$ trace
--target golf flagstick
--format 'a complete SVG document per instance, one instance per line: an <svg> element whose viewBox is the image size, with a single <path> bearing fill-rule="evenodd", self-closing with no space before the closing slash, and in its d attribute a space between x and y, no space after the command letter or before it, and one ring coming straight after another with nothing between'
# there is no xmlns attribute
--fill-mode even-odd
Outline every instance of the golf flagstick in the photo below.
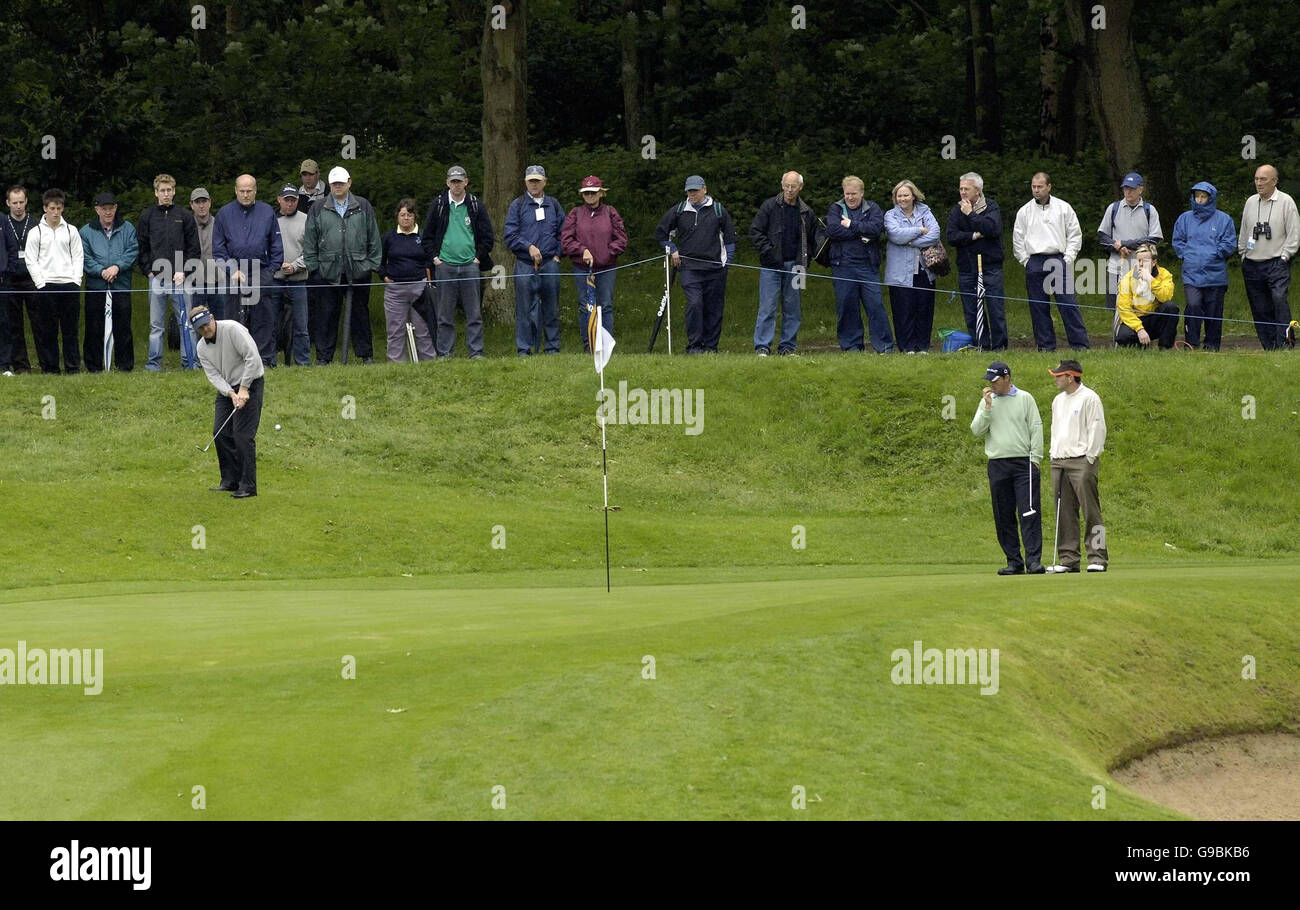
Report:
<svg viewBox="0 0 1300 910"><path fill-rule="evenodd" d="M671 313L671 281L670 256L665 252L665 291L664 296L665 316L667 327L668 355L672 356Z"/></svg>
<svg viewBox="0 0 1300 910"><path fill-rule="evenodd" d="M1033 506L1032 501L1033 483L1032 474L1033 464L1031 456L1027 456L1029 487L1029 497L1028 501L1029 509L1022 513L1022 517L1030 517L1036 514L1037 510Z"/></svg>
<svg viewBox="0 0 1300 910"><path fill-rule="evenodd" d="M104 372L111 372L114 349L114 339L112 321L112 294L111 289L106 290L104 316L105 324L104 343L102 357ZM182 322L182 332L186 326Z"/></svg>
<svg viewBox="0 0 1300 910"><path fill-rule="evenodd" d="M602 475L604 506L605 546L607 582L607 593L611 590L610 571L608 482L607 459L606 428L607 414L604 395L603 371L611 356L615 341L604 328L601 319L601 307L595 305L589 313L587 330L590 347L593 354L595 368L600 378L601 393L600 398L602 405L599 411L602 436Z"/></svg>

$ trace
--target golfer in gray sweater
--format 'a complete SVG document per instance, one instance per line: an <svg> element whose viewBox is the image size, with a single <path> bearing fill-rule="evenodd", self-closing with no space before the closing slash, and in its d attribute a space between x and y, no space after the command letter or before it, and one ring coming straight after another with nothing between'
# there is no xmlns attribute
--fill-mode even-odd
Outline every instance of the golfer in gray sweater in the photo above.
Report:
<svg viewBox="0 0 1300 910"><path fill-rule="evenodd" d="M257 495L255 438L259 423L263 400L264 368L257 346L248 330L236 320L216 320L206 306L197 306L189 311L190 324L202 340L198 344L198 358L210 382L217 391L214 418L214 434L222 481L211 490L231 491L233 498L247 498Z"/></svg>

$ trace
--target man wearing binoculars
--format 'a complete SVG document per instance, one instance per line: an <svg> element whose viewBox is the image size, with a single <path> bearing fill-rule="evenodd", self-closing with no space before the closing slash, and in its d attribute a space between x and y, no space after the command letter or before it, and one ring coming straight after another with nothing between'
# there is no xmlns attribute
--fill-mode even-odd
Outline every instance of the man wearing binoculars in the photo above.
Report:
<svg viewBox="0 0 1300 910"><path fill-rule="evenodd" d="M1238 241L1238 251L1242 258L1242 271L1247 295L1259 340L1266 351L1283 347L1286 329L1291 320L1288 296L1290 261L1300 249L1300 216L1292 197L1277 189L1278 172L1272 165L1264 164L1257 169L1254 179L1256 193L1245 202Z"/></svg>

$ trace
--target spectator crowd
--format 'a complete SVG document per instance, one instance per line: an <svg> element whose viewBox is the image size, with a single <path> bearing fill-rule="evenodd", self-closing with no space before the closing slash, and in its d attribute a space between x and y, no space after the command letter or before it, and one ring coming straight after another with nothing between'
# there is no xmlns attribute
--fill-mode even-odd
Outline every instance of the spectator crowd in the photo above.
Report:
<svg viewBox="0 0 1300 910"><path fill-rule="evenodd" d="M420 220L416 199L405 197L384 221L367 199L353 192L350 171L337 165L325 176L310 158L300 164L301 183L277 187L276 208L258 199L258 181L248 173L235 179L235 199L214 213L208 190L195 187L183 205L171 174L154 178L155 202L129 221L111 192L93 198L95 217L78 228L62 218L67 199L59 188L42 192L37 213L23 185L8 187L0 241L0 365L5 374L30 371L24 324L30 322L37 364L45 373L133 369L132 280L137 269L148 286L149 326L145 370L160 371L169 312L178 320L182 369L199 368L199 340L186 315L197 305L246 326L266 368L283 349L286 365L324 365L352 350L364 364L375 359L369 308L372 284L383 285L384 355L391 361L454 356L458 310L464 322L464 351L472 360L483 356L482 282L492 267L494 222L463 167L454 166ZM1003 212L974 171L960 176L956 202L942 220L913 180L898 181L885 208L866 198L862 178L844 176L840 195L821 216L803 199L804 176L791 170L781 176L780 192L762 201L747 233L761 263L753 347L757 356L796 354L807 272L814 261L831 269L840 349L925 355L932 347L936 279L952 269L944 240L955 250L957 281L971 347L994 351L1007 348ZM1259 343L1268 351L1288 343L1290 261L1300 247L1300 219L1293 198L1279 189L1276 167L1259 166L1239 224L1217 207L1218 189L1204 180L1194 184L1168 241L1139 174L1128 173L1096 229L1095 248L1105 255L1106 304L1114 311L1112 341L1119 346L1219 350L1230 257L1237 256ZM522 173L523 191L504 212L504 242L515 298L515 349L519 356L560 352L563 261L575 277L578 324L598 305L606 330L614 332L616 274L629 235L599 176L587 176L576 189L582 201L568 210L549 192L546 168L533 164ZM1024 273L1034 344L1039 351L1056 350L1055 300L1068 345L1076 351L1090 347L1072 277L1086 243L1077 213L1054 193L1049 174L1038 172L1010 225L1010 250ZM653 241L676 269L686 301L687 353L717 352L723 322L728 270L735 265L738 231L730 213L700 175L691 175L654 230ZM1183 310L1175 301L1175 280L1158 259L1166 241L1182 264Z"/></svg>

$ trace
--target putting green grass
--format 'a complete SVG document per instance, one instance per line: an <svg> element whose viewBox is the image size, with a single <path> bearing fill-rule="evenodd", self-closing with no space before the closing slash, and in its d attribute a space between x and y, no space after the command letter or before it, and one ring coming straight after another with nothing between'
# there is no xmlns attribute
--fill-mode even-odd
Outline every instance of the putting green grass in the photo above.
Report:
<svg viewBox="0 0 1300 910"><path fill-rule="evenodd" d="M614 592L536 584L488 587L430 586L420 578L343 589L318 582L209 584L89 597L53 588L6 605L0 643L104 648L104 692L88 697L76 686L13 686L0 691L7 746L0 755L0 804L10 818L1149 818L1174 817L1111 782L1106 770L1128 756L1199 731L1270 729L1293 723L1300 698L1300 631L1291 591L1297 565L1183 570L1140 570L1103 576L997 578L981 573L819 579L811 569L781 581L636 586ZM998 692L985 696L973 685L894 685L890 653L919 639L929 648L999 648ZM1241 679L1242 654L1257 659L1258 680ZM1108 789L1105 811L1090 808L1097 783ZM206 788L207 809L191 809L193 785ZM790 807L795 785L806 787L807 810ZM505 787L506 809L490 808L496 785ZM356 660L356 679L343 679L343 656ZM642 678L645 656L653 656L655 679Z"/></svg>
<svg viewBox="0 0 1300 910"><path fill-rule="evenodd" d="M1100 478L1112 571L1102 576L999 578L982 447L968 430L985 363L971 356L647 357L618 350L605 378L610 387L704 390L702 433L677 425L609 426L613 594L605 594L596 377L583 356L278 370L269 375L259 447L259 497L241 502L205 489L217 480L215 454L195 451L211 437L212 391L198 374L11 377L0 396L0 647L103 649L103 694L66 686L0 686L0 818L1171 818L1112 782L1106 770L1149 749L1199 735L1296 727L1300 712L1300 508L1292 491L1300 470L1300 404L1293 355L1088 353L1084 376L1105 401L1110 432ZM891 653L920 639L926 648L1000 650L998 694L967 685L893 685ZM1049 415L1051 355L1011 353L1014 377ZM1049 495L1042 504L1046 544L1055 518ZM207 809L190 809L193 786L206 787ZM807 809L791 809L792 787L806 787ZM1107 809L1093 810L1095 785L1107 787ZM356 680L341 678L345 654L356 658ZM1243 656L1254 657L1257 678L1242 679ZM505 788L506 809L490 808L496 785ZM644 656L654 656L656 679L642 679Z"/></svg>

